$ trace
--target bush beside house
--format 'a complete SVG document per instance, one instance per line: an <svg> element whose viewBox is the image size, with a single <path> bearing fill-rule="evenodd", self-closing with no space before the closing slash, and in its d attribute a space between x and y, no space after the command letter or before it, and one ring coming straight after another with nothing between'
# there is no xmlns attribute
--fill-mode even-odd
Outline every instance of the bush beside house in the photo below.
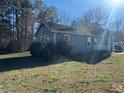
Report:
<svg viewBox="0 0 124 93"><path fill-rule="evenodd" d="M110 57L111 53L111 52L103 50L101 51L92 51L85 53L78 54L72 55L71 54L72 47L67 43L63 41L59 42L56 44L56 47L53 42L49 42L42 44L40 42L36 42L32 43L31 47L30 48L30 52L32 55L33 56L42 58L44 60L50 60L54 59L54 58L56 55L68 57L73 60L83 61L92 62L90 61L95 62L97 62L103 59Z"/></svg>
<svg viewBox="0 0 124 93"><path fill-rule="evenodd" d="M48 60L53 59L55 55L58 55L67 56L65 57L69 56L69 55L71 51L71 46L70 46L65 42L58 43L57 42L56 47L53 42L49 42L42 44L39 42L36 42L32 43L32 44L30 48L30 53L33 55L31 56L40 57L43 59Z"/></svg>

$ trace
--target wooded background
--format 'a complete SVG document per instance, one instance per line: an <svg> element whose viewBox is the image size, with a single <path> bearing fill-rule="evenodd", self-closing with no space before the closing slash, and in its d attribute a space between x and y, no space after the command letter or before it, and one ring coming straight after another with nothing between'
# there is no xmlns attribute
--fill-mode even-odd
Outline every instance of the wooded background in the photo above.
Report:
<svg viewBox="0 0 124 93"><path fill-rule="evenodd" d="M7 52L11 52L24 51L28 49L30 45L33 40L35 27L37 22L46 22L50 21L55 22L57 21L57 12L56 8L52 6L48 6L41 1L39 0L31 1L33 0L0 0L0 51L3 52L3 51Z"/></svg>
<svg viewBox="0 0 124 93"><path fill-rule="evenodd" d="M53 6L49 6L45 4L42 0L0 0L0 53L6 53L15 52L24 51L28 50L33 40L34 36L35 33L39 23L43 22L48 23L48 22L59 23L69 25L74 25L79 28L83 27L82 26L82 25L86 27L95 34L101 33L102 31L106 29L113 30L113 31L115 37L115 41L119 41L124 42L124 16L123 14L119 14L119 17L116 18L116 20L112 21L108 20L109 14L110 16L110 11L108 11L105 9L100 7L88 10L86 13L84 13L82 17L78 18L74 18L74 17L64 13L59 13L57 9ZM110 28L105 28L106 24L110 25L108 27Z"/></svg>

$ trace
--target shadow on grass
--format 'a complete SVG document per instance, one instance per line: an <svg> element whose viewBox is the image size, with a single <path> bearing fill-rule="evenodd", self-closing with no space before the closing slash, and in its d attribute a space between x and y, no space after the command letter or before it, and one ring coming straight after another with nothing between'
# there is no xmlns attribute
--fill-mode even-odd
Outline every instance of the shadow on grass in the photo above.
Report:
<svg viewBox="0 0 124 93"><path fill-rule="evenodd" d="M81 55L80 54L77 56L73 56L69 59L74 60L80 62L85 62L85 63L94 65L99 63L103 61L104 60L108 59L111 55L110 53L110 55L106 55L105 53L105 55L96 53L91 53L93 54L89 54Z"/></svg>
<svg viewBox="0 0 124 93"><path fill-rule="evenodd" d="M55 64L55 62L49 61L43 61L39 58L36 58L28 56L29 57L23 57L15 58L1 59L0 60L0 72L8 71L13 70L17 70L27 68L31 68L43 66L54 64Z"/></svg>
<svg viewBox="0 0 124 93"><path fill-rule="evenodd" d="M28 56L26 57L18 57L14 58L0 59L0 72L3 72L12 70L16 70L28 68L31 68L45 66L55 64L57 64L65 62L66 58L60 57L55 58L55 60L53 61L44 61L40 58L30 57L32 56ZM97 58L97 60L93 58L95 58L96 57L92 57L89 61L89 59L87 60L83 60L73 59L73 58L69 60L68 58L68 62L69 61L73 60L81 63L84 62L89 64L93 64L94 65L100 62L105 59L107 58Z"/></svg>

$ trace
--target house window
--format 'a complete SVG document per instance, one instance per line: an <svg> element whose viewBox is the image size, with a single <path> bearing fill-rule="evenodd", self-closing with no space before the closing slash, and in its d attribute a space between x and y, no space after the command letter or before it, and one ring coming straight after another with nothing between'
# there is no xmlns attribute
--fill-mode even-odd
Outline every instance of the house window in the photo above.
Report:
<svg viewBox="0 0 124 93"><path fill-rule="evenodd" d="M40 38L41 43L42 41L43 43L43 39L44 39L42 35Z"/></svg>
<svg viewBox="0 0 124 93"><path fill-rule="evenodd" d="M47 41L47 35L44 35L43 39L45 44Z"/></svg>
<svg viewBox="0 0 124 93"><path fill-rule="evenodd" d="M94 37L94 44L97 45L97 41L98 42L96 37L95 39Z"/></svg>
<svg viewBox="0 0 124 93"><path fill-rule="evenodd" d="M105 40L105 45L108 45L108 40Z"/></svg>
<svg viewBox="0 0 124 93"><path fill-rule="evenodd" d="M66 34L64 36L64 41L68 43L70 43L70 35Z"/></svg>
<svg viewBox="0 0 124 93"><path fill-rule="evenodd" d="M91 37L88 37L87 39L87 43L88 47L91 47Z"/></svg>

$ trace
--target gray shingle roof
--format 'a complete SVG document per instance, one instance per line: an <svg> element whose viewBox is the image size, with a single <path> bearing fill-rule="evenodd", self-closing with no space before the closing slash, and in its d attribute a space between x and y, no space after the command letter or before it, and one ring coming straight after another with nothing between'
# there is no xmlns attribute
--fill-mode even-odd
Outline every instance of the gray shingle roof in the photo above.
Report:
<svg viewBox="0 0 124 93"><path fill-rule="evenodd" d="M46 23L48 24L44 23L41 23L40 27L38 28L40 29L41 26L45 26L49 28L51 31L61 33L70 34L81 35L92 36L96 36L96 34L94 34L89 30L91 29L89 29L84 26L79 26L76 28L75 29L71 26L61 24L53 23ZM37 32L36 35L38 33L39 29ZM98 35L98 34L97 33L97 35Z"/></svg>
<svg viewBox="0 0 124 93"><path fill-rule="evenodd" d="M46 24L53 30L60 31L74 31L74 28L71 26L61 24L51 23Z"/></svg>

